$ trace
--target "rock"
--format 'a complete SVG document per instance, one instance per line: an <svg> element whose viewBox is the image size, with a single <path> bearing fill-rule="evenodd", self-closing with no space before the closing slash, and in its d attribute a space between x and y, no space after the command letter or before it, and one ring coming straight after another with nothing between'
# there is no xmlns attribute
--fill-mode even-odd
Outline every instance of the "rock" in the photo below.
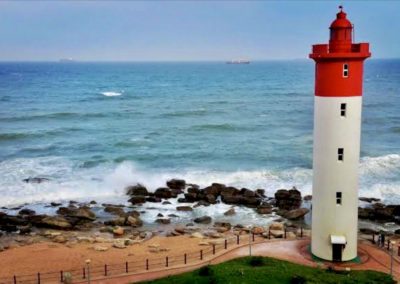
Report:
<svg viewBox="0 0 400 284"><path fill-rule="evenodd" d="M18 215L25 215L32 216L36 214L36 212L35 211L30 209L25 208L21 210L18 213Z"/></svg>
<svg viewBox="0 0 400 284"><path fill-rule="evenodd" d="M305 196L304 196L303 200L306 201L311 201L312 199L312 195L307 195Z"/></svg>
<svg viewBox="0 0 400 284"><path fill-rule="evenodd" d="M115 240L113 243L113 247L115 248L122 249L126 248L125 241L123 240Z"/></svg>
<svg viewBox="0 0 400 284"><path fill-rule="evenodd" d="M283 217L284 217L290 220L294 220L302 218L309 212L309 209L305 208L301 208L297 209L291 210L284 214Z"/></svg>
<svg viewBox="0 0 400 284"><path fill-rule="evenodd" d="M164 201L163 200L162 205L168 205L172 204L172 203L168 201Z"/></svg>
<svg viewBox="0 0 400 284"><path fill-rule="evenodd" d="M104 209L105 212L115 215L121 216L125 216L125 210L124 212L123 208L115 206L106 206Z"/></svg>
<svg viewBox="0 0 400 284"><path fill-rule="evenodd" d="M373 217L373 209L369 208L363 208L359 207L358 210L358 217L361 219L372 219Z"/></svg>
<svg viewBox="0 0 400 284"><path fill-rule="evenodd" d="M87 207L71 208L73 207L61 207L57 210L57 214L68 217L73 217L81 219L91 220L92 221L96 219L96 215Z"/></svg>
<svg viewBox="0 0 400 284"><path fill-rule="evenodd" d="M133 196L127 201L130 202L134 205L137 204L141 204L146 202L146 197L144 196Z"/></svg>
<svg viewBox="0 0 400 284"><path fill-rule="evenodd" d="M96 245L98 246L94 246L93 249L96 251L103 252L108 250L109 248L105 246Z"/></svg>
<svg viewBox="0 0 400 284"><path fill-rule="evenodd" d="M155 190L154 194L156 197L161 198L168 199L172 197L172 192L170 188L161 187L161 188L156 189L156 192Z"/></svg>
<svg viewBox="0 0 400 284"><path fill-rule="evenodd" d="M200 199L199 195L196 193L191 193L189 192L184 194L185 198L183 199L184 201L182 202L194 202Z"/></svg>
<svg viewBox="0 0 400 284"><path fill-rule="evenodd" d="M235 209L233 208L231 208L225 212L224 213L225 216L231 216L236 214Z"/></svg>
<svg viewBox="0 0 400 284"><path fill-rule="evenodd" d="M140 216L140 212L139 212L135 210L131 210L133 211L129 211L125 213L125 216L129 217L130 216L134 217L138 217Z"/></svg>
<svg viewBox="0 0 400 284"><path fill-rule="evenodd" d="M282 238L284 235L284 231L278 230L270 230L271 237L272 236L275 238Z"/></svg>
<svg viewBox="0 0 400 284"><path fill-rule="evenodd" d="M118 218L111 220L105 221L104 224L110 226L124 226L126 221L126 218L124 217L118 217Z"/></svg>
<svg viewBox="0 0 400 284"><path fill-rule="evenodd" d="M302 199L300 191L299 191L294 187L293 189L289 190L282 189L278 190L275 194L276 206L281 209L288 210L298 209L301 205Z"/></svg>
<svg viewBox="0 0 400 284"><path fill-rule="evenodd" d="M95 242L95 239L91 237L85 236L78 236L77 239L78 243L89 243L91 244Z"/></svg>
<svg viewBox="0 0 400 284"><path fill-rule="evenodd" d="M162 201L161 198L153 196L148 196L150 197L146 197L146 201L149 202L158 203Z"/></svg>
<svg viewBox="0 0 400 284"><path fill-rule="evenodd" d="M155 221L155 222L161 224L165 224L163 225L167 224L170 224L171 222L171 220L167 218L160 218Z"/></svg>
<svg viewBox="0 0 400 284"><path fill-rule="evenodd" d="M257 194L261 197L266 197L265 194L265 190L263 189L256 189L255 193L256 191L256 195Z"/></svg>
<svg viewBox="0 0 400 284"><path fill-rule="evenodd" d="M296 239L297 235L296 237L296 233L290 231L286 233L286 239Z"/></svg>
<svg viewBox="0 0 400 284"><path fill-rule="evenodd" d="M138 217L128 216L126 223L131 226L134 227L139 227L143 225L143 221Z"/></svg>
<svg viewBox="0 0 400 284"><path fill-rule="evenodd" d="M149 194L147 188L141 184L137 183L139 184L137 184L133 186L129 186L124 190L126 190L126 194L130 196L148 196Z"/></svg>
<svg viewBox="0 0 400 284"><path fill-rule="evenodd" d="M72 227L71 223L66 219L64 217L58 216L46 216L39 222L41 223L36 224L37 226L53 228L58 229L71 229Z"/></svg>
<svg viewBox="0 0 400 284"><path fill-rule="evenodd" d="M180 211L193 211L193 208L189 206L179 206L175 208L177 209L175 210Z"/></svg>
<svg viewBox="0 0 400 284"><path fill-rule="evenodd" d="M62 205L62 203L52 202L49 204L53 207L57 207Z"/></svg>
<svg viewBox="0 0 400 284"><path fill-rule="evenodd" d="M269 226L270 231L271 230L282 230L283 232L284 228L284 224L276 222L275 222L273 223Z"/></svg>
<svg viewBox="0 0 400 284"><path fill-rule="evenodd" d="M124 229L121 227L117 226L117 227L113 229L113 234L118 236L122 236L124 233Z"/></svg>
<svg viewBox="0 0 400 284"><path fill-rule="evenodd" d="M36 177L30 177L22 180L24 181L22 182L29 183L38 183L36 184L42 183L50 180L48 178Z"/></svg>
<svg viewBox="0 0 400 284"><path fill-rule="evenodd" d="M264 228L260 227L253 227L252 232L253 234L258 235L264 233L265 229L264 231Z"/></svg>
<svg viewBox="0 0 400 284"><path fill-rule="evenodd" d="M214 225L214 227L222 227L228 229L226 230L230 230L232 226L229 222L215 222Z"/></svg>
<svg viewBox="0 0 400 284"><path fill-rule="evenodd" d="M181 234L185 234L185 228L180 226L179 226L174 229L177 233Z"/></svg>
<svg viewBox="0 0 400 284"><path fill-rule="evenodd" d="M375 202L377 202L382 201L380 199L376 198L360 197L359 200L362 201L370 203Z"/></svg>
<svg viewBox="0 0 400 284"><path fill-rule="evenodd" d="M30 225L22 226L17 226L17 230L18 230L20 235L25 235L31 233L31 228L33 227L29 224ZM0 236L1 238L1 234Z"/></svg>
<svg viewBox="0 0 400 284"><path fill-rule="evenodd" d="M179 190L183 190L185 188L186 184L185 180L179 179L172 179L166 182L167 187L169 187L171 189Z"/></svg>
<svg viewBox="0 0 400 284"><path fill-rule="evenodd" d="M237 188L233 187L221 187L220 191L220 195L224 198L224 197L238 195L240 192Z"/></svg>
<svg viewBox="0 0 400 284"><path fill-rule="evenodd" d="M210 224L212 222L212 218L208 216L203 216L201 217L195 218L194 221L196 223L206 224Z"/></svg>
<svg viewBox="0 0 400 284"><path fill-rule="evenodd" d="M201 200L192 207L196 208L202 206L210 206L210 203L206 202L208 201Z"/></svg>
<svg viewBox="0 0 400 284"><path fill-rule="evenodd" d="M157 217L163 217L165 216L161 213L159 213L158 212Z"/></svg>
<svg viewBox="0 0 400 284"><path fill-rule="evenodd" d="M67 238L66 240L65 236L61 235L59 235L53 238L53 242L60 243L65 243L67 242Z"/></svg>
<svg viewBox="0 0 400 284"><path fill-rule="evenodd" d="M168 217L175 218L180 217L178 215L174 214L168 214Z"/></svg>
<svg viewBox="0 0 400 284"><path fill-rule="evenodd" d="M94 205L98 203L94 200L93 200L88 203L92 205Z"/></svg>
<svg viewBox="0 0 400 284"><path fill-rule="evenodd" d="M193 238L197 238L202 239L204 238L204 235L199 232L195 232L191 234L192 239Z"/></svg>
<svg viewBox="0 0 400 284"><path fill-rule="evenodd" d="M269 204L261 204L261 205L257 207L257 213L260 214L271 214L272 212L272 206Z"/></svg>

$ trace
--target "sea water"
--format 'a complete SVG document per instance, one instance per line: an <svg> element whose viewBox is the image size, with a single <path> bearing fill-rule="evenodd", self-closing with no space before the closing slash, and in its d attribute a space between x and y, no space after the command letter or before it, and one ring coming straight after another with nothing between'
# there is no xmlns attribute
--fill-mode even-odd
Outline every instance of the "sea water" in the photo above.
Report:
<svg viewBox="0 0 400 284"><path fill-rule="evenodd" d="M218 62L166 63L0 63L0 206L13 206L26 203L43 203L52 201L81 200L126 201L124 187L141 182L151 190L164 185L167 179L178 177L205 187L213 182L252 189L263 188L270 197L277 189L295 186L304 194L310 194L312 183L312 153L314 65L311 60L253 62L248 65L235 65ZM365 63L360 174L360 195L381 198L387 203L400 203L400 60L372 60ZM40 176L51 180L39 184L24 183L22 179ZM222 204L211 209L222 211L230 207Z"/></svg>

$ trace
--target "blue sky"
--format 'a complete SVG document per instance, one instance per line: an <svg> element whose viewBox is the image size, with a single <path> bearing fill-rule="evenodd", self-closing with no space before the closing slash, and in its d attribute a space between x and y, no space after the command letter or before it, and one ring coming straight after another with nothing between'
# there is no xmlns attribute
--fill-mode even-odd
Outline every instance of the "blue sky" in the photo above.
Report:
<svg viewBox="0 0 400 284"><path fill-rule="evenodd" d="M117 61L208 60L226 60L245 56L253 60L268 59L291 59L306 58L313 43L323 43L328 41L328 28L338 10L337 5L343 4L349 18L356 27L356 42L369 41L374 58L400 58L400 21L398 17L400 13L400 1L231 1L150 1L144 2L134 1L0 1L0 61L25 60L56 60L69 57L84 61L107 60Z"/></svg>

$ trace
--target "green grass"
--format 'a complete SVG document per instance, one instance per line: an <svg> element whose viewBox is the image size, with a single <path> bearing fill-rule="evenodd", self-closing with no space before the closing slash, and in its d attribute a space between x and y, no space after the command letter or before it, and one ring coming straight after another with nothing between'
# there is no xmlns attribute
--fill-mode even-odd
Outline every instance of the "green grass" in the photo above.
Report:
<svg viewBox="0 0 400 284"><path fill-rule="evenodd" d="M161 284L211 284L215 283L228 284L280 283L298 284L303 283L322 283L326 284L335 283L369 283L389 284L397 283L392 280L390 275L384 273L372 271L358 271L344 272L333 271L317 268L313 268L292 263L271 258L263 257L246 257L211 266L179 275L169 277L144 283Z"/></svg>

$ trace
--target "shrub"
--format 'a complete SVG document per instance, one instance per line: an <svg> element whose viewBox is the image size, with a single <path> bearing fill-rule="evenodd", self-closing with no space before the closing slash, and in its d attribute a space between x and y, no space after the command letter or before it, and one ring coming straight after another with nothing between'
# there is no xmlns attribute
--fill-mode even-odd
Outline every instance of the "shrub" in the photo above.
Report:
<svg viewBox="0 0 400 284"><path fill-rule="evenodd" d="M264 260L263 258L259 256L255 256L255 257L250 258L249 264L254 267L259 266L263 266L264 264Z"/></svg>
<svg viewBox="0 0 400 284"><path fill-rule="evenodd" d="M306 279L302 276L296 275L294 275L291 280L290 283L293 284L303 284L307 283Z"/></svg>
<svg viewBox="0 0 400 284"><path fill-rule="evenodd" d="M202 276L210 276L212 275L212 271L210 266L208 265L206 266L204 266L199 269L199 275Z"/></svg>

